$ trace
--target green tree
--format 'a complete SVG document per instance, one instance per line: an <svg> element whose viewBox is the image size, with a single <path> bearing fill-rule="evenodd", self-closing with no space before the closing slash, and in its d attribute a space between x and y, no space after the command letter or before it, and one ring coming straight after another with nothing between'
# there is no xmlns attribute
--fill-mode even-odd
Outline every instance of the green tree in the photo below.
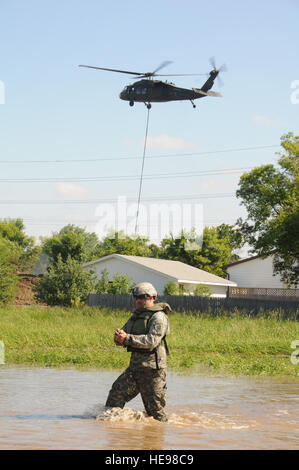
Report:
<svg viewBox="0 0 299 470"><path fill-rule="evenodd" d="M229 264L232 256L232 249L228 237L224 237L223 233L219 234L216 227L205 227L203 233L202 237L196 235L195 231L187 232L182 231L179 238L172 235L163 239L161 243L163 250L163 258L179 261L190 265L222 277L226 275L224 265Z"/></svg>
<svg viewBox="0 0 299 470"><path fill-rule="evenodd" d="M199 268L211 273L217 275L221 277L226 277L226 272L224 266L230 263L232 255L232 250L228 238L220 238L216 227L205 227L204 229L202 246L197 258Z"/></svg>
<svg viewBox="0 0 299 470"><path fill-rule="evenodd" d="M60 254L62 262L66 262L69 255L73 259L83 263L92 259L95 257L97 248L99 241L96 234L86 232L85 229L72 225L67 225L61 229L58 233L54 233L51 237L42 237L42 245L43 253L48 254L51 263L56 263Z"/></svg>
<svg viewBox="0 0 299 470"><path fill-rule="evenodd" d="M158 258L162 258L163 256L163 249L162 247L157 245L153 243L152 242L149 246L150 252L149 257Z"/></svg>
<svg viewBox="0 0 299 470"><path fill-rule="evenodd" d="M229 264L230 263L234 262L240 259L240 256L235 253L234 251L240 249L244 244L243 238L241 233L237 226L226 224L222 224L216 227L217 229L218 238L227 240L231 250L231 255L229 260Z"/></svg>
<svg viewBox="0 0 299 470"><path fill-rule="evenodd" d="M198 239L194 230L190 232L186 232L182 230L179 236L174 236L172 233L168 236L163 238L161 242L162 252L162 257L166 259L183 262L189 264L194 265L196 256L198 252L198 249L202 241ZM188 246L196 243L197 241L198 243L195 250L188 250Z"/></svg>
<svg viewBox="0 0 299 470"><path fill-rule="evenodd" d="M92 271L83 271L82 265L80 261L73 259L69 256L64 263L60 254L59 255L56 263L51 264L48 270L48 273L43 276L35 288L36 299L49 305L76 306L86 303L88 295L90 292L94 291L97 279Z"/></svg>
<svg viewBox="0 0 299 470"><path fill-rule="evenodd" d="M283 152L279 153L278 168L271 164L263 165L241 176L236 196L241 199L241 203L247 208L247 220L238 219L238 224L245 241L252 247L252 252L264 258L273 254L273 263L274 273L279 274L282 280L287 284L297 286L299 277L299 268L298 264L299 248L299 136L289 133L282 136L281 141Z"/></svg>
<svg viewBox="0 0 299 470"><path fill-rule="evenodd" d="M156 254L159 253L159 249L155 244L148 245L148 238L137 235L131 237L125 234L121 231L106 236L103 241L99 243L97 251L97 256L98 258L106 256L114 253L126 255L137 256L156 257Z"/></svg>
<svg viewBox="0 0 299 470"><path fill-rule="evenodd" d="M30 237L25 234L25 227L21 219L2 219L0 222L0 237L8 240L18 246L20 250L20 256L18 256L17 269L22 272L29 271L38 259L38 256L40 252L40 247L36 246L34 237Z"/></svg>
<svg viewBox="0 0 299 470"><path fill-rule="evenodd" d="M10 241L6 238L0 237L0 304L7 304L13 302L16 294L18 277L16 274L16 269L19 263L19 260L22 255L22 251L18 244Z"/></svg>

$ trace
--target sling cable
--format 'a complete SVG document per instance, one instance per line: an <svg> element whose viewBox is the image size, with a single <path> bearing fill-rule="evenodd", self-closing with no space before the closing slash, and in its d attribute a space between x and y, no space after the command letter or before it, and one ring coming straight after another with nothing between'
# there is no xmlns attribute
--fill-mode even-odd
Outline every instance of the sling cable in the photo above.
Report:
<svg viewBox="0 0 299 470"><path fill-rule="evenodd" d="M144 145L142 163L141 174L140 178L139 189L137 207L136 217L135 230L135 235L137 234L138 224L138 220L140 204L141 193L143 178L143 174L145 158L147 142L148 133L149 121L150 107L148 107L147 110L147 114L146 129L145 134Z"/></svg>

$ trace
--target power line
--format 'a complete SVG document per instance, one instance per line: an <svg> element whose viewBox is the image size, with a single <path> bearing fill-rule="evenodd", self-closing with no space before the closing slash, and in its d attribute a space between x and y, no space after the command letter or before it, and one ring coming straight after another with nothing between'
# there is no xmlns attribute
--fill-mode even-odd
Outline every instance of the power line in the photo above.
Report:
<svg viewBox="0 0 299 470"><path fill-rule="evenodd" d="M98 223L98 220L93 219L93 220L89 219L81 220L69 220L69 221L65 219L58 220L54 219L55 220L43 219L34 219L21 217L23 221L27 223L28 224L43 224L47 225L54 224L65 224L69 225L76 224L93 224ZM205 222L210 221L219 221L224 219L222 218L206 218L204 217L203 219ZM230 218L226 220L235 220L235 218Z"/></svg>
<svg viewBox="0 0 299 470"><path fill-rule="evenodd" d="M54 164L59 163L94 162L122 160L139 160L141 157L106 157L90 159L66 159L44 160L0 160L0 164L31 164L42 163L40 164L49 163ZM208 155L222 153L235 152L255 150L259 150L280 147L280 145L275 145L248 147L227 149L221 150L186 153L168 154L147 156L147 159L164 158L189 157L201 155Z"/></svg>
<svg viewBox="0 0 299 470"><path fill-rule="evenodd" d="M6 204L10 205L17 204L37 204L35 205L44 204L56 204L60 205L65 204L89 204L106 203L110 203L117 202L117 198L103 198L101 199L75 200L15 200L0 200L0 204ZM142 198L145 201L165 201L172 200L176 201L189 200L193 200L215 198L233 197L236 195L233 193L210 193L208 194L182 195L169 196L147 197ZM137 199L134 197L128 197L126 201L134 201Z"/></svg>
<svg viewBox="0 0 299 470"><path fill-rule="evenodd" d="M11 183L34 183L45 182L49 183L66 182L83 182L110 181L120 181L135 180L141 177L134 175L118 175L116 176L90 177L86 177L56 178L58 177L50 178L36 178L4 179L0 179L0 182ZM248 167L244 168L233 168L214 170L206 170L196 173L192 172L188 172L156 174L147 175L142 178L144 179L150 180L153 179L174 178L203 176L239 173L240 172L247 171L252 169L255 167Z"/></svg>
<svg viewBox="0 0 299 470"><path fill-rule="evenodd" d="M84 221L59 222L28 222L27 223L25 219L22 219L27 226L38 226L67 225L93 225L98 223L98 221ZM220 219L203 219L203 223L205 224L209 222L223 222L224 218ZM153 227L160 227L161 224L152 224L151 222L150 226ZM137 226L140 228L149 226L147 225L149 224L142 224ZM236 218L231 218L229 219L224 219L227 221L236 221Z"/></svg>

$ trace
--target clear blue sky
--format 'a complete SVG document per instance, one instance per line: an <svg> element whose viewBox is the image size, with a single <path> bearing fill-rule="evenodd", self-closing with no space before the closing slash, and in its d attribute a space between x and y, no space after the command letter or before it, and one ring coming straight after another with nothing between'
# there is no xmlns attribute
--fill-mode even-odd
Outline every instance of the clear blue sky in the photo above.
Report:
<svg viewBox="0 0 299 470"><path fill-rule="evenodd" d="M277 160L278 147L257 150L218 152L224 150L263 146L279 146L281 135L289 131L298 132L299 105L291 104L291 83L299 78L298 55L298 28L299 4L297 0L229 1L217 0L213 2L164 0L141 1L51 0L0 0L0 80L5 86L5 104L0 104L0 179L61 178L60 182L0 182L0 217L20 217L24 219L27 233L31 235L48 235L70 222L94 231L96 203L85 203L89 200L114 199L118 196L138 197L138 180L114 181L67 181L67 178L111 177L140 174L147 109L138 103L132 108L118 97L125 84L133 83L130 76L81 68L79 63L144 72L153 70L164 60L174 61L163 73L204 73L210 70L209 57L215 56L217 65L226 63L228 71L222 74L223 88L216 83L213 89L222 93L224 98L205 98L197 101L195 111L189 102L158 103L153 105L150 116L149 139L144 175L178 174L235 168L249 168ZM230 174L144 179L142 197L235 194L241 170L236 174ZM195 199L203 204L204 220L207 225L233 222L245 213L235 197ZM207 77L174 77L176 85L188 88L200 87ZM25 201L73 201L84 202L76 204L30 204ZM52 163L46 161L78 159L83 161ZM179 156L155 158L151 156L179 154ZM4 204L7 200L25 203ZM93 162L87 160L109 158ZM27 163L37 159L40 163Z"/></svg>

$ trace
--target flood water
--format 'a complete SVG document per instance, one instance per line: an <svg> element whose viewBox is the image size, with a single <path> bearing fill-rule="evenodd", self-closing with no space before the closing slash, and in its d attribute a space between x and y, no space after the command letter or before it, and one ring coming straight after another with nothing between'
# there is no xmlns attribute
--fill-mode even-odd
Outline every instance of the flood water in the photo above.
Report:
<svg viewBox="0 0 299 470"><path fill-rule="evenodd" d="M103 406L112 383L118 376L119 372L67 369L54 369L15 367L9 367L0 365L0 449L126 449L143 450L148 449L163 450L177 449L299 449L299 384L268 379L214 377L199 375L184 376L168 373L167 405L166 410L169 420L166 424L145 416L140 396L129 402L123 410L115 409L105 413Z"/></svg>

